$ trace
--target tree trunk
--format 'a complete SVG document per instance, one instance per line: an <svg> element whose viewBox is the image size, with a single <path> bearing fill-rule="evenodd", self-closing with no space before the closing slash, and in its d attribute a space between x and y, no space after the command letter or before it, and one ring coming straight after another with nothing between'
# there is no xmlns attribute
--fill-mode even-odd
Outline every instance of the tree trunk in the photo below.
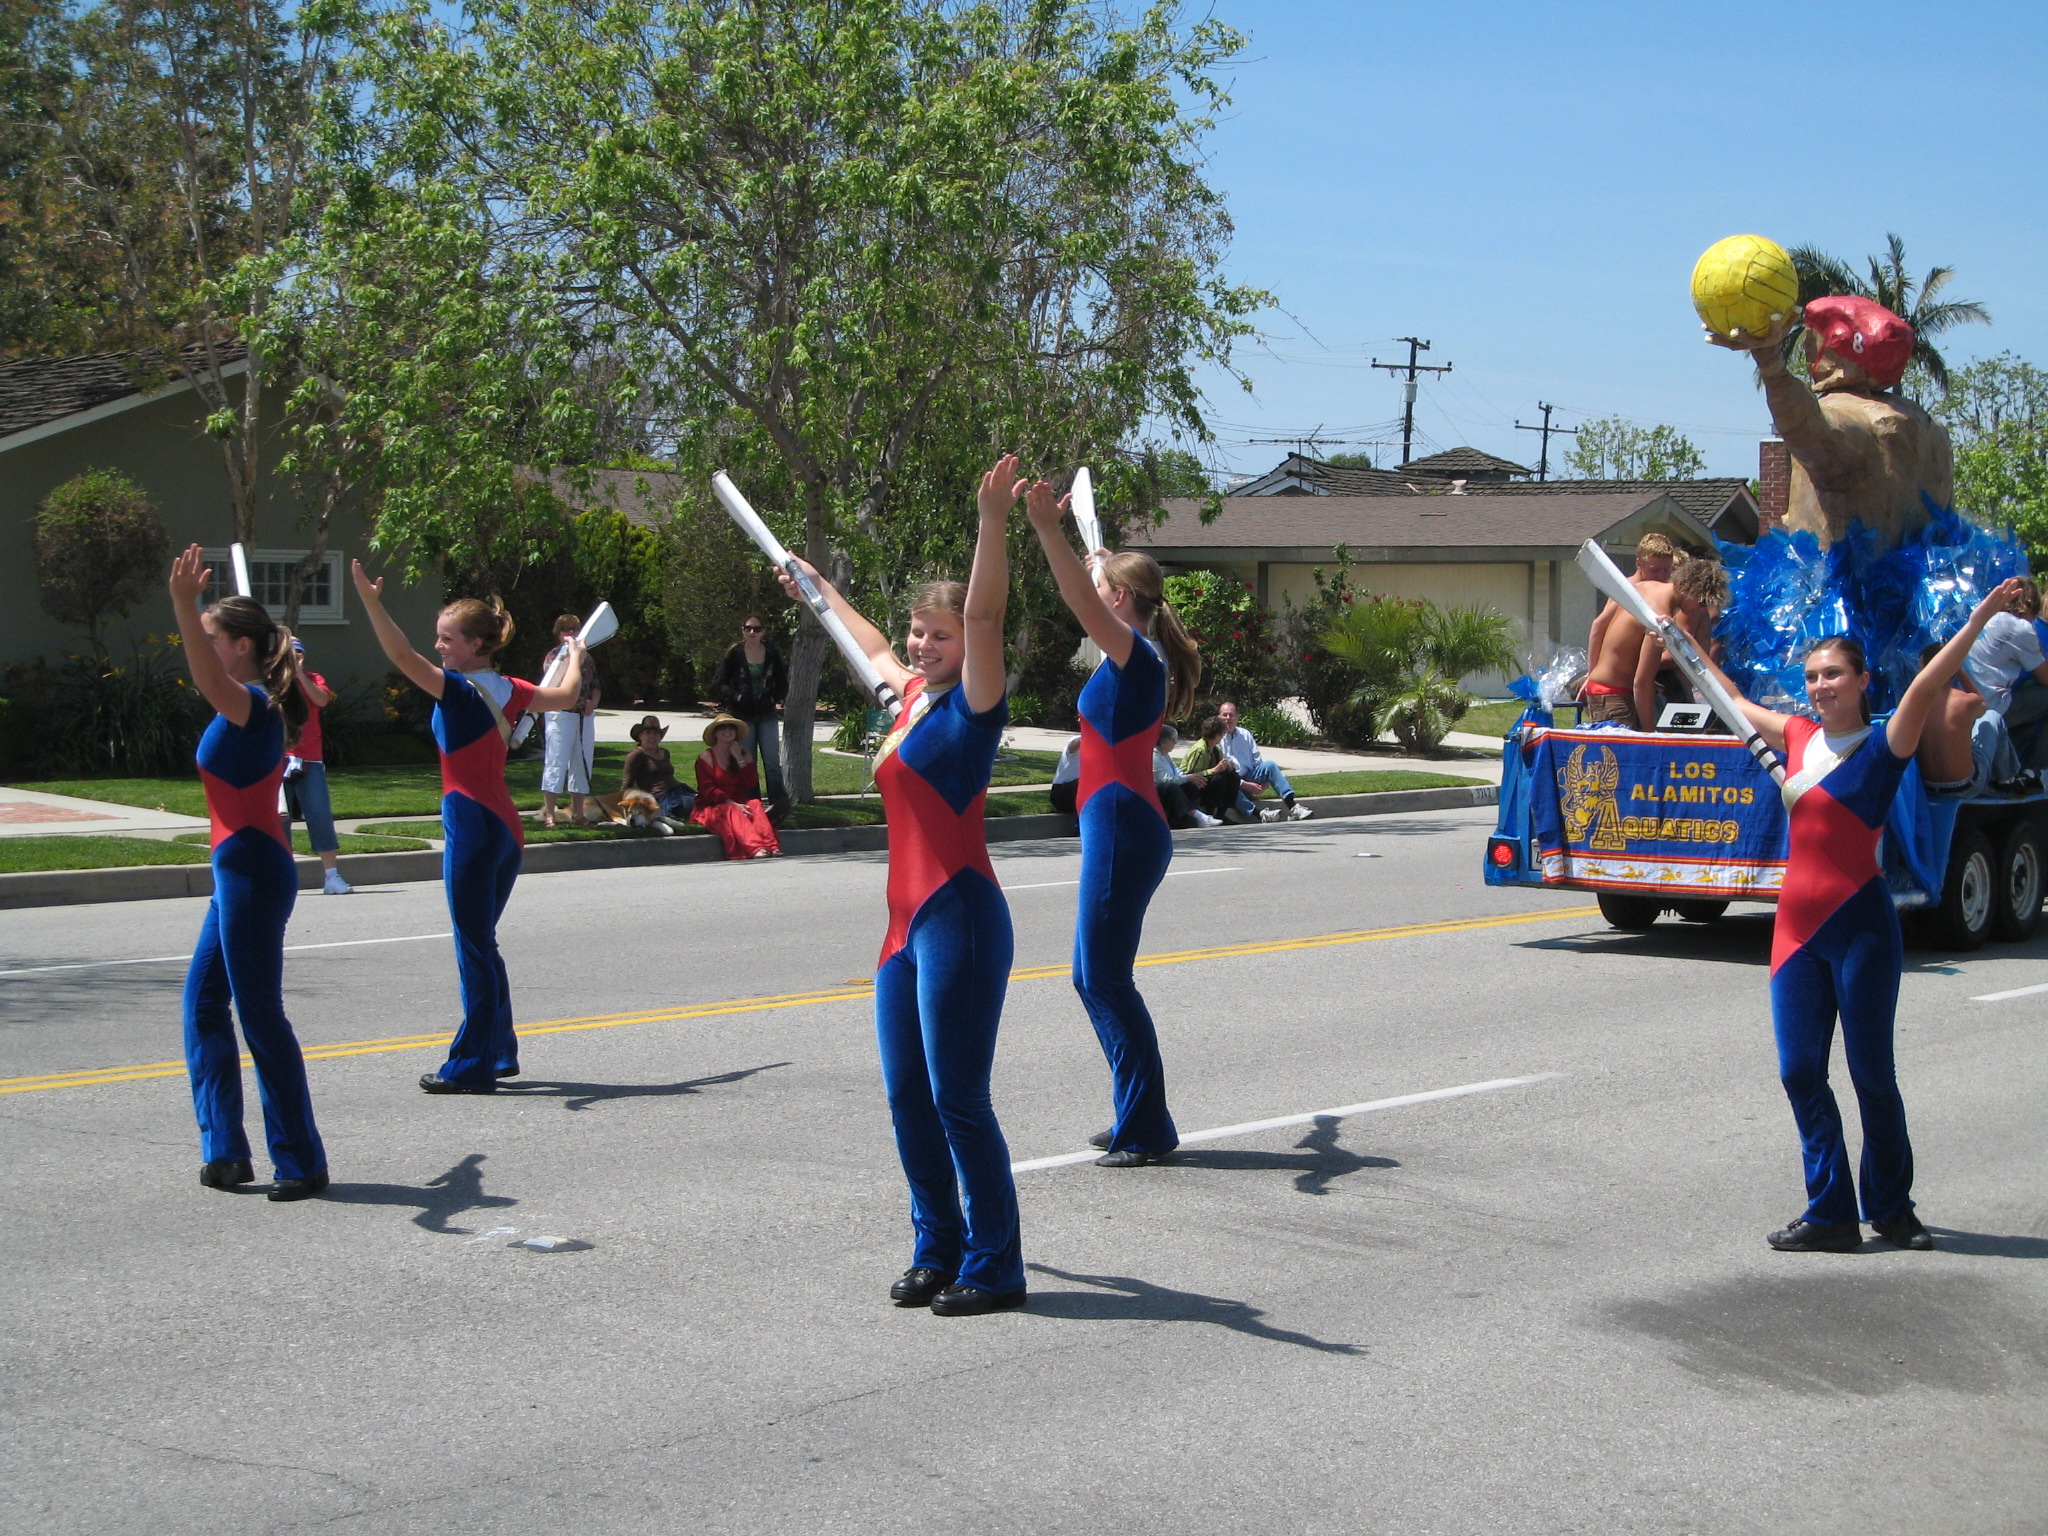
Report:
<svg viewBox="0 0 2048 1536"><path fill-rule="evenodd" d="M819 688L830 640L810 610L804 608L789 662L789 687L784 703L783 773L788 793L793 803L806 804L816 801L813 785L813 732Z"/></svg>

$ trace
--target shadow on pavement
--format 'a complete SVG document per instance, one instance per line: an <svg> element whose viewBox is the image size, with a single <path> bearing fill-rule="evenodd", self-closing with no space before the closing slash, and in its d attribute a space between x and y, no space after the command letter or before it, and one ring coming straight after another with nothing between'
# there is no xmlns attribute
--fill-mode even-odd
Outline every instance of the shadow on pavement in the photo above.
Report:
<svg viewBox="0 0 2048 1536"><path fill-rule="evenodd" d="M577 1112L599 1102L621 1099L694 1095L704 1087L738 1082L759 1073L788 1066L791 1062L779 1062L700 1078L669 1083L637 1084L612 1084L533 1080L509 1080L499 1083L499 1093L524 1098L557 1097L565 1100L564 1109Z"/></svg>
<svg viewBox="0 0 2048 1536"><path fill-rule="evenodd" d="M1758 966L1768 965L1772 935L1773 913L1767 911L1734 915L1711 923L1697 924L1664 919L1645 932L1629 932L1601 927L1577 934L1521 941L1516 947L1593 955L1608 954L1719 962Z"/></svg>
<svg viewBox="0 0 2048 1536"><path fill-rule="evenodd" d="M1026 1267L1038 1273L1096 1289L1078 1292L1033 1292L1028 1308L1033 1315L1097 1321L1186 1321L1214 1325L1251 1336L1323 1352L1354 1355L1365 1353L1359 1346L1320 1340L1298 1331L1280 1329L1262 1321L1266 1313L1249 1303L1168 1288L1130 1277L1071 1273L1033 1262Z"/></svg>
<svg viewBox="0 0 2048 1536"><path fill-rule="evenodd" d="M2024 1235L2000 1235L1976 1233L1931 1226L1927 1229L1933 1235L1939 1250L1970 1256L2034 1259L2048 1258L2048 1238Z"/></svg>
<svg viewBox="0 0 2048 1536"><path fill-rule="evenodd" d="M1318 1116L1310 1133L1296 1144L1297 1152L1181 1150L1172 1155L1170 1166L1228 1170L1279 1170L1296 1172L1295 1188L1302 1193L1319 1196L1328 1193L1330 1181L1368 1168L1392 1168L1401 1166L1396 1160L1353 1153L1339 1146L1340 1117Z"/></svg>
<svg viewBox="0 0 2048 1536"><path fill-rule="evenodd" d="M472 1153L423 1187L389 1184L333 1183L321 1198L334 1203L417 1207L413 1222L427 1231L450 1235L469 1235L469 1229L450 1225L451 1218L469 1211L500 1209L518 1204L517 1198L484 1194L481 1167L486 1154Z"/></svg>

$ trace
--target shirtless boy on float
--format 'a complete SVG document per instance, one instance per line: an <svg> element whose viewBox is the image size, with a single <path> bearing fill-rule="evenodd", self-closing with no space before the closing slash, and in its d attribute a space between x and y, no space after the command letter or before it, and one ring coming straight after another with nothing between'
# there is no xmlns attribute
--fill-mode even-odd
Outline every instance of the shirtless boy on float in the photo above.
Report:
<svg viewBox="0 0 2048 1536"><path fill-rule="evenodd" d="M1663 534L1652 532L1644 535L1638 543L1631 583L1639 588L1651 583L1667 583L1671 581L1676 552L1670 540ZM1605 635L1620 606L1608 598L1591 625L1587 650L1589 671L1599 664Z"/></svg>
<svg viewBox="0 0 2048 1536"><path fill-rule="evenodd" d="M1725 570L1716 560L1696 558L1681 564L1669 587L1673 607L1669 610L1703 656L1716 660L1712 632L1731 595ZM1649 729L1656 723L1658 683L1664 675L1678 675L1660 638L1651 634L1641 644L1634 678L1633 701L1637 718Z"/></svg>
<svg viewBox="0 0 2048 1536"><path fill-rule="evenodd" d="M1582 718L1586 723L1619 723L1633 729L1643 729L1637 703L1637 677L1648 633L1640 622L1617 608L1603 635L1597 635L1598 653L1581 692ZM1633 580L1649 607L1660 616L1673 612L1674 592L1670 581L1647 581L1639 576ZM1649 674L1653 693L1655 673Z"/></svg>

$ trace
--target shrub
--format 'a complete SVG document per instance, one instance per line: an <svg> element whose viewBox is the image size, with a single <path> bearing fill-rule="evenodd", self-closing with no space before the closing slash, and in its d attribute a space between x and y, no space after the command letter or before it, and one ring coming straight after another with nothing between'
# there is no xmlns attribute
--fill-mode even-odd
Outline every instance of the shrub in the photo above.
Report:
<svg viewBox="0 0 2048 1536"><path fill-rule="evenodd" d="M1036 694L1025 692L1015 692L1009 696L1009 718L1011 724L1022 726L1039 726L1044 724L1044 705Z"/></svg>
<svg viewBox="0 0 2048 1536"><path fill-rule="evenodd" d="M41 663L8 669L10 715L18 711L22 726L12 734L21 774L49 778L100 776L138 777L182 774L191 771L198 736L212 713L186 678L175 644L148 640L122 665L99 658L72 655L54 667Z"/></svg>
<svg viewBox="0 0 2048 1536"><path fill-rule="evenodd" d="M1203 668L1193 718L1200 719L1225 700L1237 702L1242 710L1274 704L1281 695L1276 644L1270 631L1270 616L1257 602L1252 589L1232 576L1201 570L1166 577L1166 597L1202 652Z"/></svg>
<svg viewBox="0 0 2048 1536"><path fill-rule="evenodd" d="M1339 566L1328 577L1320 566L1312 572L1316 594L1298 607L1289 597L1275 621L1281 685L1286 694L1303 700L1318 731L1331 742L1350 747L1368 746L1377 739L1377 726L1369 703L1353 704L1358 682L1352 668L1329 651L1323 637L1356 603L1383 601L1352 587L1348 551L1338 546Z"/></svg>
<svg viewBox="0 0 2048 1536"><path fill-rule="evenodd" d="M1459 680L1471 672L1512 668L1516 660L1516 637L1513 622L1494 609L1460 606L1442 607L1424 600L1384 599L1353 603L1323 636L1326 649L1354 672L1354 692L1346 705L1368 712L1412 751L1433 751L1474 701Z"/></svg>
<svg viewBox="0 0 2048 1536"><path fill-rule="evenodd" d="M44 609L57 620L86 628L94 657L106 658L102 629L109 618L124 616L166 569L168 537L160 514L140 487L118 471L90 469L53 489L34 515L33 538Z"/></svg>
<svg viewBox="0 0 2048 1536"><path fill-rule="evenodd" d="M1240 723L1261 745L1281 747L1299 747L1309 745L1314 739L1313 734L1290 715L1277 707L1258 706L1240 711Z"/></svg>

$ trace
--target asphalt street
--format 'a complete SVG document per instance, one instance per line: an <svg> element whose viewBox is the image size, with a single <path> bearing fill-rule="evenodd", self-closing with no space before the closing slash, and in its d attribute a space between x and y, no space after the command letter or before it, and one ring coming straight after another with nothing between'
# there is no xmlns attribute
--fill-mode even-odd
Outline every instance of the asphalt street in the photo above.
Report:
<svg viewBox="0 0 2048 1536"><path fill-rule="evenodd" d="M1066 979L1078 857L1071 841L998 848L1019 937L994 1089L1018 1173L1032 1300L1024 1312L961 1320L890 1307L885 1289L909 1261L906 1201L879 1087L865 984L883 931L881 855L528 876L503 924L527 1075L496 1098L427 1098L413 1081L439 1061L457 996L439 888L418 884L299 899L285 978L336 1183L301 1205L202 1189L178 1033L180 982L204 904L174 901L8 912L0 936L0 1530L45 1533L727 1532L2016 1533L2048 1530L2047 991L1979 1001L2048 982L2048 937L1959 957L1909 953L1897 1045L1933 1254L1781 1255L1762 1238L1802 1208L1797 1142L1776 1074L1766 1006L1767 908L1630 937L1606 929L1583 894L1489 890L1479 878L1483 810L1185 834L1148 922L1140 980L1159 1019L1183 1151L1170 1166L1116 1172L1071 1159L1109 1116L1102 1056Z"/></svg>

